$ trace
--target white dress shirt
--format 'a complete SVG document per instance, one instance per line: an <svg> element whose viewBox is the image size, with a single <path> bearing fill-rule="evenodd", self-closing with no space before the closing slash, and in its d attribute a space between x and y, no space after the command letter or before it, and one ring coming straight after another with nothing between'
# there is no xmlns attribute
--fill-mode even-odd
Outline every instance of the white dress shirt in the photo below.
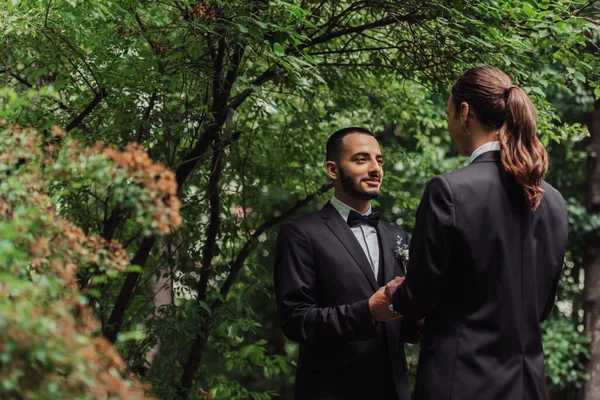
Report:
<svg viewBox="0 0 600 400"><path fill-rule="evenodd" d="M499 141L492 141L486 143L479 147L474 151L470 157L469 164L473 162L477 157L486 152L500 150L500 145Z"/></svg>
<svg viewBox="0 0 600 400"><path fill-rule="evenodd" d="M379 265L379 246L376 228L366 224L360 224L350 228L365 254L370 263L376 280L378 275ZM330 201L346 222L351 210L358 212L339 200L334 196ZM371 206L369 209L364 215L370 215L372 212Z"/></svg>

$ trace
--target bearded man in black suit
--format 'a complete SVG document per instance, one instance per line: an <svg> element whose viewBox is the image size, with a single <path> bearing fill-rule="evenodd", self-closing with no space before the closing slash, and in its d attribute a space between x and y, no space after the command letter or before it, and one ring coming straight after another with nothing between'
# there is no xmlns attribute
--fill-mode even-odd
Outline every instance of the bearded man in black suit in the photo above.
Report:
<svg viewBox="0 0 600 400"><path fill-rule="evenodd" d="M379 220L379 213L372 212L370 201L378 196L383 178L383 158L378 142L372 133L362 128L346 128L333 133L327 143L326 172L334 183L334 196L321 210L287 223L280 232L277 242L275 274L275 285L279 318L286 337L300 344L294 393L297 400L353 399L404 400L411 399L403 343L416 341L418 337L417 321L400 318L387 308L388 301L385 295L385 283L404 274L406 248L408 239L405 231Z"/></svg>

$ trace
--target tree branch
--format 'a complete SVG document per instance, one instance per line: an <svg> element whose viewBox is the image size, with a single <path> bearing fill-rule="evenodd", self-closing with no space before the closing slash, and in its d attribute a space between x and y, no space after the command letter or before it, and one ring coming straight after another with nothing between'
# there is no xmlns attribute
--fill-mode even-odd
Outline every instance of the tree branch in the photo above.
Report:
<svg viewBox="0 0 600 400"><path fill-rule="evenodd" d="M213 259L216 243L216 239L221 226L220 211L220 197L219 195L220 187L219 183L222 172L222 159L223 151L222 144L218 142L212 161L212 171L209 180L208 190L210 207L210 221L208 229L207 236L203 251L201 276L197 285L197 302L206 300L206 292L210 275L211 264ZM184 390L190 389L199 366L202 355L204 345L202 341L205 335L201 328L190 350L188 359L184 367L181 382L181 386Z"/></svg>
<svg viewBox="0 0 600 400"><path fill-rule="evenodd" d="M55 43L49 35L44 31L45 32L43 32L46 37L63 55L75 70L76 70L83 80L91 90L95 93L95 91L94 87L89 81L85 75L70 58L57 43ZM46 28L49 32L53 32L54 31L50 28Z"/></svg>
<svg viewBox="0 0 600 400"><path fill-rule="evenodd" d="M6 36L5 41L6 46L5 65L4 74L5 72L5 85L3 86L7 87L9 79L8 80L9 74L9 59L10 61L9 54L9 38L10 37Z"/></svg>
<svg viewBox="0 0 600 400"><path fill-rule="evenodd" d="M280 73L271 67L264 72L252 82L251 86L260 86L265 83L275 78L280 74ZM229 107L230 108L235 110L253 93L253 89L249 88L243 91L231 99Z"/></svg>
<svg viewBox="0 0 600 400"><path fill-rule="evenodd" d="M397 46L380 46L382 47L362 48L351 49L335 50L327 51L313 52L307 53L310 55L321 55L338 54L342 54L358 52L366 52L384 50L397 49Z"/></svg>
<svg viewBox="0 0 600 400"><path fill-rule="evenodd" d="M46 8L44 22L44 27L47 27L48 18L50 9L51 8L52 0L49 0Z"/></svg>
<svg viewBox="0 0 600 400"><path fill-rule="evenodd" d="M115 305L107 322L103 327L103 336L113 344L122 328L123 317L131 299L136 283L140 276L139 272L129 272L116 300ZM143 267L156 240L156 236L151 236L143 239L141 244L135 256L131 261L131 265L138 265Z"/></svg>
<svg viewBox="0 0 600 400"><path fill-rule="evenodd" d="M80 54L76 47L72 44L62 35L58 33L52 28L46 26L45 28L56 36L68 47L76 54L86 67L92 77L96 83L97 87L101 86L99 81L96 76L93 70L86 60L84 56ZM67 58L71 63L71 61L67 56ZM63 50L58 46L57 46L62 51Z"/></svg>
<svg viewBox="0 0 600 400"><path fill-rule="evenodd" d="M220 308L223 303L222 299L226 297L236 280L247 258L258 244L258 238L264 233L279 223L287 219L296 212L308 204L318 195L325 193L333 187L333 183L329 183L324 185L318 190L299 201L285 211L280 215L269 220L260 225L243 247L232 266L229 274L220 291L221 297L216 299L213 303L211 308L213 312ZM197 373L203 355L203 351L210 332L198 332L192 345L189 359L184 368L184 374L182 378L180 396L185 397L186 390L190 388Z"/></svg>
<svg viewBox="0 0 600 400"><path fill-rule="evenodd" d="M580 8L576 10L571 13L573 16L577 16L586 9L598 1L599 0L589 0L585 5Z"/></svg>
<svg viewBox="0 0 600 400"><path fill-rule="evenodd" d="M257 245L259 243L258 238L276 225L286 220L313 200L317 196L325 193L333 187L333 183L329 183L324 185L315 192L298 201L280 215L264 222L256 230L245 244L233 263L229 274L220 291L221 297L216 299L213 303L211 308L213 312L219 308L223 303L222 299L226 298L234 283L236 282L240 272L244 265L245 261Z"/></svg>
<svg viewBox="0 0 600 400"><path fill-rule="evenodd" d="M212 113L213 117L213 122L207 125L202 136L192 150L188 153L184 162L179 165L175 172L179 192L180 191L201 157L218 137L227 116L227 104L229 99L231 87L237 77L236 72L232 73L230 71L238 71L243 50L235 48L233 60L223 86L226 91L212 91L218 96L213 101ZM103 329L104 336L110 341L114 343L119 332L121 331L125 312L132 297L140 274L136 272L131 272L127 275L107 324ZM143 267L156 240L156 235L144 239L131 263ZM217 76L222 76L222 71L215 71L215 82L220 84L221 80ZM213 65L217 67L222 66L218 60ZM235 56L237 51L241 52L239 57Z"/></svg>
<svg viewBox="0 0 600 400"><path fill-rule="evenodd" d="M374 22L324 34L313 39L304 44L302 44L292 51L288 52L289 55L298 55L301 50L323 43L327 42L336 38L350 34L363 32L367 30L390 25L401 22L419 22L427 19L429 17L422 15L408 15L406 16L396 16L383 19ZM270 67L253 81L251 86L260 86L278 77L283 73L274 67ZM229 108L236 109L254 92L249 87L231 99Z"/></svg>
<svg viewBox="0 0 600 400"><path fill-rule="evenodd" d="M138 134L136 140L140 144L148 131L148 124L151 113L155 105L157 97L157 91L154 91L151 96L149 100L149 104L145 110L142 120L140 121L140 125L138 129Z"/></svg>
<svg viewBox="0 0 600 400"><path fill-rule="evenodd" d="M315 38L304 44L302 44L297 47L298 51L323 43L330 41L336 38L354 33L357 33L372 29L386 26L401 22L418 22L427 19L427 17L423 15L408 15L404 16L394 16L386 18L370 23L344 29L337 31L324 34Z"/></svg>
<svg viewBox="0 0 600 400"><path fill-rule="evenodd" d="M72 121L64 128L67 133L69 132L81 124L84 118L92 112L100 102L100 101L108 96L106 90L103 88L99 88L94 98L82 112Z"/></svg>

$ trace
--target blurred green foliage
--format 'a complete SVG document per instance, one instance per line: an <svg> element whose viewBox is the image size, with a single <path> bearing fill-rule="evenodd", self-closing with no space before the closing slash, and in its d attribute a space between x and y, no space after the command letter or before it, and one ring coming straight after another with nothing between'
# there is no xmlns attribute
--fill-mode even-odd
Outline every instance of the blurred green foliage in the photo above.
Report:
<svg viewBox="0 0 600 400"><path fill-rule="evenodd" d="M40 175L57 216L79 227L84 235L120 243L134 265L114 272L103 263L77 263L77 284L109 340L115 343L127 366L126 372L151 385L150 393L163 398L233 399L290 397L297 346L284 340L275 317L272 278L274 236L284 220L320 208L331 196L323 168L325 141L329 134L343 126L366 126L377 133L387 159L383 194L376 202L386 219L411 231L423 186L434 175L464 166L446 132L444 110L451 83L471 65L488 64L504 69L530 94L539 111L539 133L553 160L548 180L567 197L572 225L569 261L559 294L561 305L544 328L549 379L556 388L581 382L585 343L580 333L582 249L576 238L598 225L583 213L582 187L585 183L582 117L598 88L600 60L585 48L598 34L597 19L583 1L368 1L148 1L10 1L0 7L3 87L0 91L0 118L24 126L35 126L42 138L35 157L51 160ZM7 221L0 240L3 267L20 259L23 275L31 261L27 252L12 245L23 233ZM17 192L19 185L0 180L5 195ZM412 374L417 360L415 345L408 351ZM53 124L65 129L67 137L53 136ZM38 323L59 318L48 311ZM551 347L565 339L579 345ZM46 368L53 368L54 357L44 356ZM158 161L175 173L155 168ZM6 378L10 389L14 390L14 378ZM182 207L174 200L174 184ZM20 357L35 357L32 349Z"/></svg>

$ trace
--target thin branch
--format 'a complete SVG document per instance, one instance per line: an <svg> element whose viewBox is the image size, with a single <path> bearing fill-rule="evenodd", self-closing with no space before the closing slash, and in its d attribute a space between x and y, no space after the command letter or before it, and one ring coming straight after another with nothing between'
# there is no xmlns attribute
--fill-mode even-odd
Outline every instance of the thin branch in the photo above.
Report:
<svg viewBox="0 0 600 400"><path fill-rule="evenodd" d="M313 39L306 43L298 46L297 50L302 50L319 44L327 42L339 37L372 29L386 26L401 22L418 22L429 18L423 15L408 15L406 16L395 16L382 19L378 21L349 28L325 34Z"/></svg>
<svg viewBox="0 0 600 400"><path fill-rule="evenodd" d="M372 63L351 63L331 62L325 62L317 64L321 67L351 67L374 68L379 68L390 69L395 70L395 68L391 66L383 65L376 65Z"/></svg>
<svg viewBox="0 0 600 400"><path fill-rule="evenodd" d="M58 33L51 27L47 27L45 28L55 35L64 43L76 54L86 67L91 75L95 81L97 86L100 86L100 83L91 67L88 63L83 55L79 53L78 49L72 44L62 35Z"/></svg>
<svg viewBox="0 0 600 400"><path fill-rule="evenodd" d="M583 11L598 1L599 0L589 0L584 6L572 12L572 14L573 16L577 16Z"/></svg>
<svg viewBox="0 0 600 400"><path fill-rule="evenodd" d="M216 92L216 96L224 96L213 100L213 106L212 110L213 122L205 126L204 133L192 150L188 153L184 162L179 165L175 172L179 192L201 158L218 136L227 116L227 103L229 99L231 88L236 77L235 74L228 73L224 87L228 89L223 92ZM139 272L131 272L127 274L126 279L120 291L113 309L107 323L103 328L103 335L110 341L114 343L118 334L122 328L125 313L133 296L137 282L140 276ZM156 236L152 236L144 239L137 252L132 260L132 264L144 267L150 252L156 241ZM237 71L239 67L235 62L241 60L241 57L234 59L230 70ZM215 82L220 82L220 79L215 78ZM222 108L217 108L217 102ZM232 82L228 82L229 78Z"/></svg>
<svg viewBox="0 0 600 400"><path fill-rule="evenodd" d="M148 127L150 115L155 105L157 97L157 91L154 91L151 96L149 100L149 104L145 110L142 120L140 121L140 125L138 129L138 134L136 140L140 144L148 131Z"/></svg>
<svg viewBox="0 0 600 400"><path fill-rule="evenodd" d="M220 181L223 170L223 147L221 142L218 142L215 149L212 160L211 172L207 189L210 212L209 224L204 245L202 260L201 278L198 282L197 288L197 299L200 301L205 298L206 290L210 273L210 268L214 255L218 232L220 231L221 224L220 211L221 204L220 197Z"/></svg>
<svg viewBox="0 0 600 400"><path fill-rule="evenodd" d="M112 343L115 342L118 334L122 328L123 317L126 309L128 308L132 293L141 273L135 272L131 272L126 275L125 282L121 288L110 316L107 322L102 328L103 336ZM130 265L135 265L144 266L152 248L156 240L155 236L144 238L136 254L132 260Z"/></svg>
<svg viewBox="0 0 600 400"><path fill-rule="evenodd" d="M588 16L582 18L586 19L585 20L591 23L596 25L600 25L600 19L595 19L591 17L586 17Z"/></svg>
<svg viewBox="0 0 600 400"><path fill-rule="evenodd" d="M341 54L359 52L364 52L395 49L398 47L396 46L380 46L382 47L362 48L351 49L337 50L325 51L311 52L307 54L312 55L322 55L337 54Z"/></svg>
<svg viewBox="0 0 600 400"><path fill-rule="evenodd" d="M6 46L5 66L5 71L4 69L5 75L5 88L6 86L7 88L9 79L8 80L9 72L9 50L8 52L9 46L9 37L7 36L5 40Z"/></svg>
<svg viewBox="0 0 600 400"><path fill-rule="evenodd" d="M94 92L95 92L95 90L93 86L89 81L85 75L70 58L64 51L61 46L54 42L50 36L44 31L44 34L49 41L57 48L78 73L90 89ZM46 30L51 31L50 27Z"/></svg>
<svg viewBox="0 0 600 400"><path fill-rule="evenodd" d="M270 68L264 72L252 82L251 86L260 86L265 83L277 77L279 73L274 69ZM236 110L253 92L253 89L249 88L250 89L246 89L234 97L232 99L230 103L229 108Z"/></svg>
<svg viewBox="0 0 600 400"><path fill-rule="evenodd" d="M10 73L10 76L15 79L20 83L30 88L34 87L28 82L26 78L22 78L22 77L14 73ZM8 74L8 70L7 68L4 72L7 74ZM6 85L8 84L7 82Z"/></svg>
<svg viewBox="0 0 600 400"><path fill-rule="evenodd" d="M107 97L107 91L103 88L99 88L94 98L82 112L72 121L64 128L67 133L81 124L84 118L92 112L100 102L103 99Z"/></svg>
<svg viewBox="0 0 600 400"><path fill-rule="evenodd" d="M49 0L47 5L45 14L44 23L44 27L47 27L48 18L50 9L51 8L52 0Z"/></svg>
<svg viewBox="0 0 600 400"><path fill-rule="evenodd" d="M210 271L215 249L217 236L221 226L220 211L220 180L223 168L222 162L223 150L222 144L218 143L213 156L212 167L208 188L210 208L210 220L203 252L201 276L197 286L197 297L196 301L199 302L206 300L206 292L210 275ZM181 380L181 388L186 389L191 388L202 357L203 348L204 344L203 339L204 335L202 331L199 331L190 351L190 354L183 370L183 374Z"/></svg>
<svg viewBox="0 0 600 400"><path fill-rule="evenodd" d="M323 186L316 192L307 196L293 205L279 216L266 221L257 229L244 246L236 259L224 284L221 289L221 298L216 299L212 304L213 316L215 311L221 307L223 303L221 299L226 297L237 278L242 267L246 259L251 253L257 245L259 236L279 223L287 219L297 211L309 203L317 195L324 193L332 188L334 184L330 183ZM202 358L203 352L209 333L205 332L199 331L191 347L190 356L184 368L184 374L181 381L180 396L185 397L186 390L190 388L196 374Z"/></svg>
<svg viewBox="0 0 600 400"><path fill-rule="evenodd" d="M429 17L422 15L410 15L406 16L395 16L380 20L375 22L324 34L313 39L306 43L299 46L287 54L292 55L298 55L301 50L326 42L345 35L349 35L355 33L361 33L367 30L390 25L401 22L419 22L427 19ZM251 86L260 86L274 79L284 73L272 67L270 67L252 82ZM253 89L249 88L236 95L230 102L230 108L236 109L253 93Z"/></svg>

